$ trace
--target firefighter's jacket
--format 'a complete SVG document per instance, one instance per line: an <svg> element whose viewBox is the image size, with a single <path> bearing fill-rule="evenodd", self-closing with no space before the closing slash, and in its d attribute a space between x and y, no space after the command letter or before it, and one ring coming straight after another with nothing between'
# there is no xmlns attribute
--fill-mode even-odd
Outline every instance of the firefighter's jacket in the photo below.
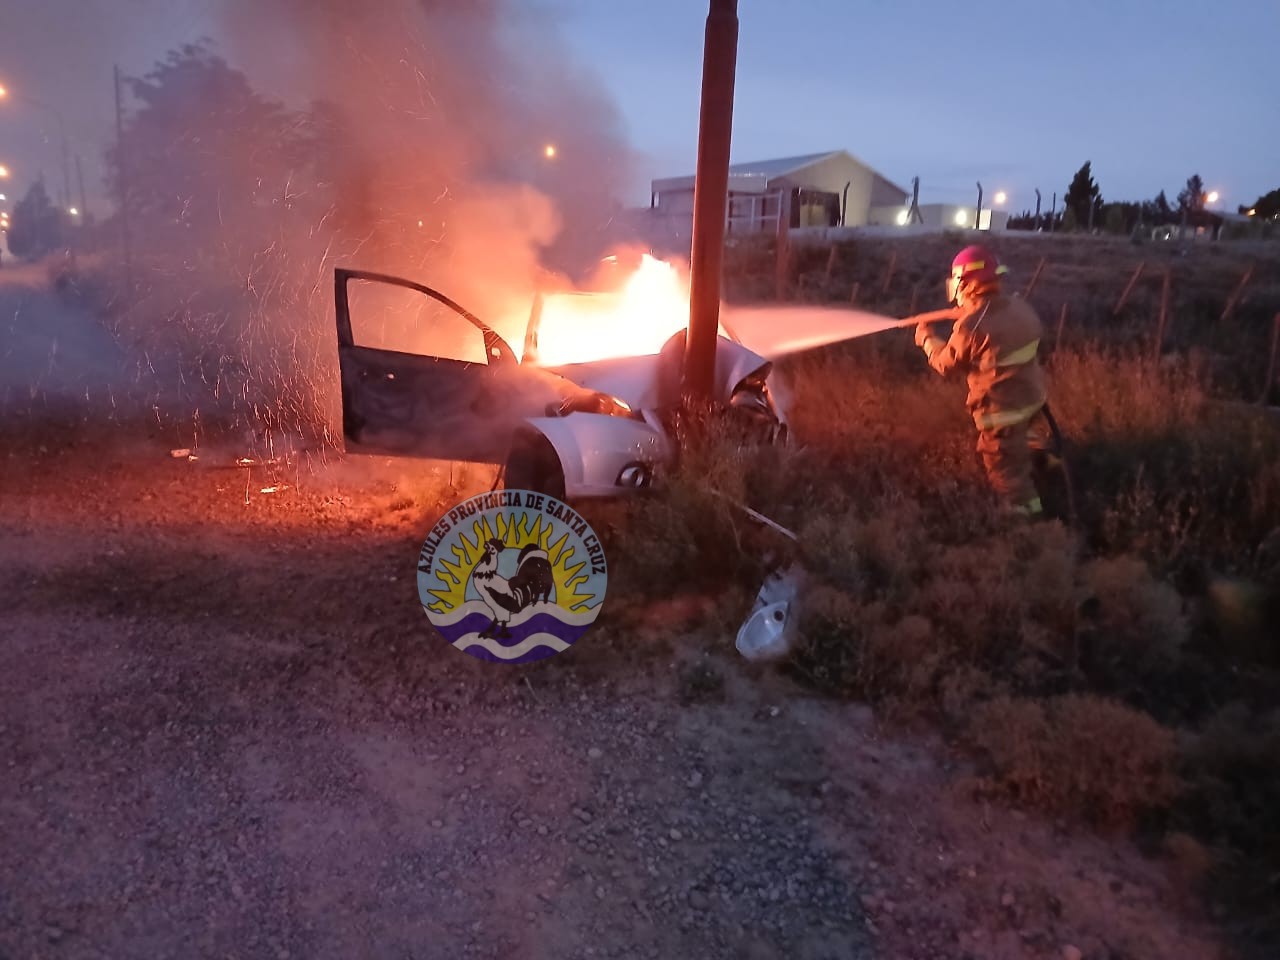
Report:
<svg viewBox="0 0 1280 960"><path fill-rule="evenodd" d="M1035 311L1020 297L996 294L968 309L956 322L950 338L928 337L923 346L931 366L944 377L958 371L966 374L968 387L967 406L979 429L993 429L1025 422L1036 414L1048 398L1037 355L1043 327Z"/></svg>

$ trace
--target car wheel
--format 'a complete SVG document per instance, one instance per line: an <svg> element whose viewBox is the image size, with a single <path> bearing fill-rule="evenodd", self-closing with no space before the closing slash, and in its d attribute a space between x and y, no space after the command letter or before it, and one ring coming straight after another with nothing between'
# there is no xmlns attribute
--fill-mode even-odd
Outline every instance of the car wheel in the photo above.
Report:
<svg viewBox="0 0 1280 960"><path fill-rule="evenodd" d="M508 489L518 489L531 490L563 501L565 497L565 478L556 450L542 433L530 431L519 431L515 436L504 470L504 486Z"/></svg>

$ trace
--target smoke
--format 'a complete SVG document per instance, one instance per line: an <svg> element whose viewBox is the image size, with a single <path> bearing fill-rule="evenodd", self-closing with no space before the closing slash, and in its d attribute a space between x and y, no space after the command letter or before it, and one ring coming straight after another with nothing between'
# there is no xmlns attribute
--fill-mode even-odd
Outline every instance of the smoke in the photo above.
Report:
<svg viewBox="0 0 1280 960"><path fill-rule="evenodd" d="M350 259L356 265L405 273L439 286L510 335L516 318L526 318L533 287L555 281L546 269L578 274L590 264L608 230L615 198L633 160L616 114L595 80L577 71L549 13L519 9L504 0L390 0L370 4L339 0L287 0L250 4L228 1L221 6L220 19L233 63L244 68L260 92L294 102L322 103L332 109L340 137L330 142L325 166L336 172L337 218L368 240Z"/></svg>
<svg viewBox="0 0 1280 960"><path fill-rule="evenodd" d="M495 327L518 352L535 290L566 287L595 269L613 232L616 200L635 160L599 81L576 67L551 11L503 0L261 0L119 0L49 0L36 20L22 76L6 80L44 93L65 108L78 153L91 129L105 148L114 138L109 84L113 60L145 85L125 85L125 149L107 159L107 180L130 185L131 266L111 265L109 280L133 279L124 308L104 308L104 324L163 381L147 387L175 418L230 406L240 416L336 422L337 384L332 270L340 266L397 274L433 286ZM248 92L233 73L179 67L149 75L170 51L208 37L211 52L248 79ZM119 223L107 222L96 236L108 257L121 252ZM87 89L96 90L93 123L77 121ZM279 144L263 125L278 117Z"/></svg>

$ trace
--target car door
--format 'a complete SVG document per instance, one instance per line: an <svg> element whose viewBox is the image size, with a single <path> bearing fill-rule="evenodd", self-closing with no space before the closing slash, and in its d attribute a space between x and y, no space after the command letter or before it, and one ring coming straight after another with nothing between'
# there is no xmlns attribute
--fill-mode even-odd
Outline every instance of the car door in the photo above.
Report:
<svg viewBox="0 0 1280 960"><path fill-rule="evenodd" d="M350 451L491 463L503 463L515 428L528 417L540 416L561 397L559 378L542 369L520 364L507 343L484 322L439 292L409 280L368 271L337 269L334 274L344 439Z"/></svg>

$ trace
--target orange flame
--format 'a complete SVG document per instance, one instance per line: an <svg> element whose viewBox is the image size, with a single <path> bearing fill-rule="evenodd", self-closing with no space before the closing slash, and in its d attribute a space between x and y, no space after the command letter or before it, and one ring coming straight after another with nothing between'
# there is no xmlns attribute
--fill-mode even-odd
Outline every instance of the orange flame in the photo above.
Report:
<svg viewBox="0 0 1280 960"><path fill-rule="evenodd" d="M645 254L639 266L617 293L555 293L544 298L538 337L537 362L542 365L555 366L593 361L607 358L656 354L673 334L687 326L689 314L689 290L675 266Z"/></svg>

